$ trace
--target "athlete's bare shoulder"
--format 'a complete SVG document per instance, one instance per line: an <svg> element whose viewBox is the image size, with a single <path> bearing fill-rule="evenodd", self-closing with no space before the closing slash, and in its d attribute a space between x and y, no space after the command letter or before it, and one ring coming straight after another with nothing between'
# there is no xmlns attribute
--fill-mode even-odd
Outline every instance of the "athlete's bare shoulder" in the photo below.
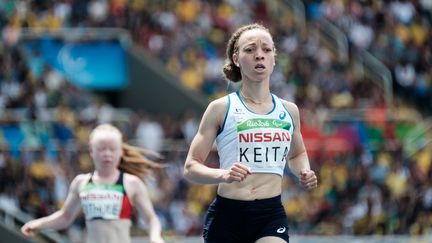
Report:
<svg viewBox="0 0 432 243"><path fill-rule="evenodd" d="M282 102L285 107L286 108L287 108L289 112L294 112L298 113L299 108L298 107L295 103L287 101L283 99L281 99Z"/></svg>
<svg viewBox="0 0 432 243"><path fill-rule="evenodd" d="M214 112L225 112L227 108L228 104L228 96L224 96L219 98L215 100L214 100L209 104L208 109L210 109Z"/></svg>
<svg viewBox="0 0 432 243"><path fill-rule="evenodd" d="M143 183L143 181L138 177L132 174L128 173L125 172L124 175L124 182L127 183L133 183L131 184L139 183Z"/></svg>
<svg viewBox="0 0 432 243"><path fill-rule="evenodd" d="M295 103L291 102L281 99L282 103L285 107L291 114L295 120L298 120L299 118L299 109L297 105Z"/></svg>
<svg viewBox="0 0 432 243"><path fill-rule="evenodd" d="M71 183L70 188L71 186L71 190L78 191L80 191L90 179L90 178L92 174L90 173L85 173L83 174L79 174L76 176L75 177Z"/></svg>
<svg viewBox="0 0 432 243"><path fill-rule="evenodd" d="M126 192L130 198L134 198L134 196L139 194L144 188L144 191L146 187L144 182L138 177L132 174L126 173L124 173L124 187L126 191Z"/></svg>
<svg viewBox="0 0 432 243"><path fill-rule="evenodd" d="M88 181L92 175L92 173L81 173L83 174L78 174L75 178L74 180L81 181Z"/></svg>
<svg viewBox="0 0 432 243"><path fill-rule="evenodd" d="M208 124L213 127L219 127L219 125L223 122L228 106L228 96L224 96L213 101L209 104L203 116L202 122Z"/></svg>

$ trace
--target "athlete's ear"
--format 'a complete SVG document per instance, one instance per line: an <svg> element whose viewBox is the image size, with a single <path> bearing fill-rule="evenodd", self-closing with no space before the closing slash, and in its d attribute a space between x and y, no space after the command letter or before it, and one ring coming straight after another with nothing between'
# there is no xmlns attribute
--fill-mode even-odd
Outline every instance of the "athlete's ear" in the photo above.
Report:
<svg viewBox="0 0 432 243"><path fill-rule="evenodd" d="M236 53L235 52L232 56L233 63L238 67L240 67L238 60L238 54Z"/></svg>

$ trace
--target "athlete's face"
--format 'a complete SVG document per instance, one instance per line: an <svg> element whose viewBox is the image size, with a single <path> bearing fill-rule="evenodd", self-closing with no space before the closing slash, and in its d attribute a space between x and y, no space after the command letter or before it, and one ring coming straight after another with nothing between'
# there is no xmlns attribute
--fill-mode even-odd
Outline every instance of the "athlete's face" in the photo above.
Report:
<svg viewBox="0 0 432 243"><path fill-rule="evenodd" d="M94 162L96 170L116 169L119 164L122 154L122 145L121 136L115 132L109 131L100 131L95 133L90 142L90 154Z"/></svg>
<svg viewBox="0 0 432 243"><path fill-rule="evenodd" d="M275 62L275 50L273 41L271 35L266 31L262 29L252 29L242 33L238 41L238 51L233 54L233 61L240 66L243 81L246 80L258 82L264 80L268 80L273 70Z"/></svg>

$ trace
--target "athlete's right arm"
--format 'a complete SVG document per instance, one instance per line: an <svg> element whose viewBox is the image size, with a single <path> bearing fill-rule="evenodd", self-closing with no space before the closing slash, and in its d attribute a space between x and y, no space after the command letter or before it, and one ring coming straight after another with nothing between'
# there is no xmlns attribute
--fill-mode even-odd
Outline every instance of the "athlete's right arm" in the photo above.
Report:
<svg viewBox="0 0 432 243"><path fill-rule="evenodd" d="M80 210L79 188L85 178L84 179L85 175L77 175L70 185L68 194L65 203L61 209L48 216L37 219L32 220L28 222L23 226L22 225L21 231L25 236L30 237L34 236L39 230L46 229L52 229L56 230L65 228L71 224L78 214Z"/></svg>
<svg viewBox="0 0 432 243"><path fill-rule="evenodd" d="M191 144L186 160L184 168L184 174L185 178L194 183L207 184L230 183L234 181L242 181L251 172L248 168L241 164L235 163L229 170L216 168L211 168L203 164L204 163L213 145L218 132L225 117L227 106L228 106L227 97L223 97L210 103L203 116L198 131Z"/></svg>

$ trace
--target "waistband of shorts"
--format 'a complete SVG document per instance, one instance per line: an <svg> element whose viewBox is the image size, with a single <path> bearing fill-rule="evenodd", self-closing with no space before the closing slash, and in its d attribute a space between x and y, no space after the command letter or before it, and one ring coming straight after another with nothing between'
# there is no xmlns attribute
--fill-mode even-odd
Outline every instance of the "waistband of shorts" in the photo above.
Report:
<svg viewBox="0 0 432 243"><path fill-rule="evenodd" d="M274 197L262 199L248 200L243 200L231 199L223 197L219 195L216 195L216 201L215 199L216 204L221 206L224 207L239 207L237 208L253 206L251 207L257 207L261 206L270 207L274 206L275 207L281 206L281 195L276 196Z"/></svg>

